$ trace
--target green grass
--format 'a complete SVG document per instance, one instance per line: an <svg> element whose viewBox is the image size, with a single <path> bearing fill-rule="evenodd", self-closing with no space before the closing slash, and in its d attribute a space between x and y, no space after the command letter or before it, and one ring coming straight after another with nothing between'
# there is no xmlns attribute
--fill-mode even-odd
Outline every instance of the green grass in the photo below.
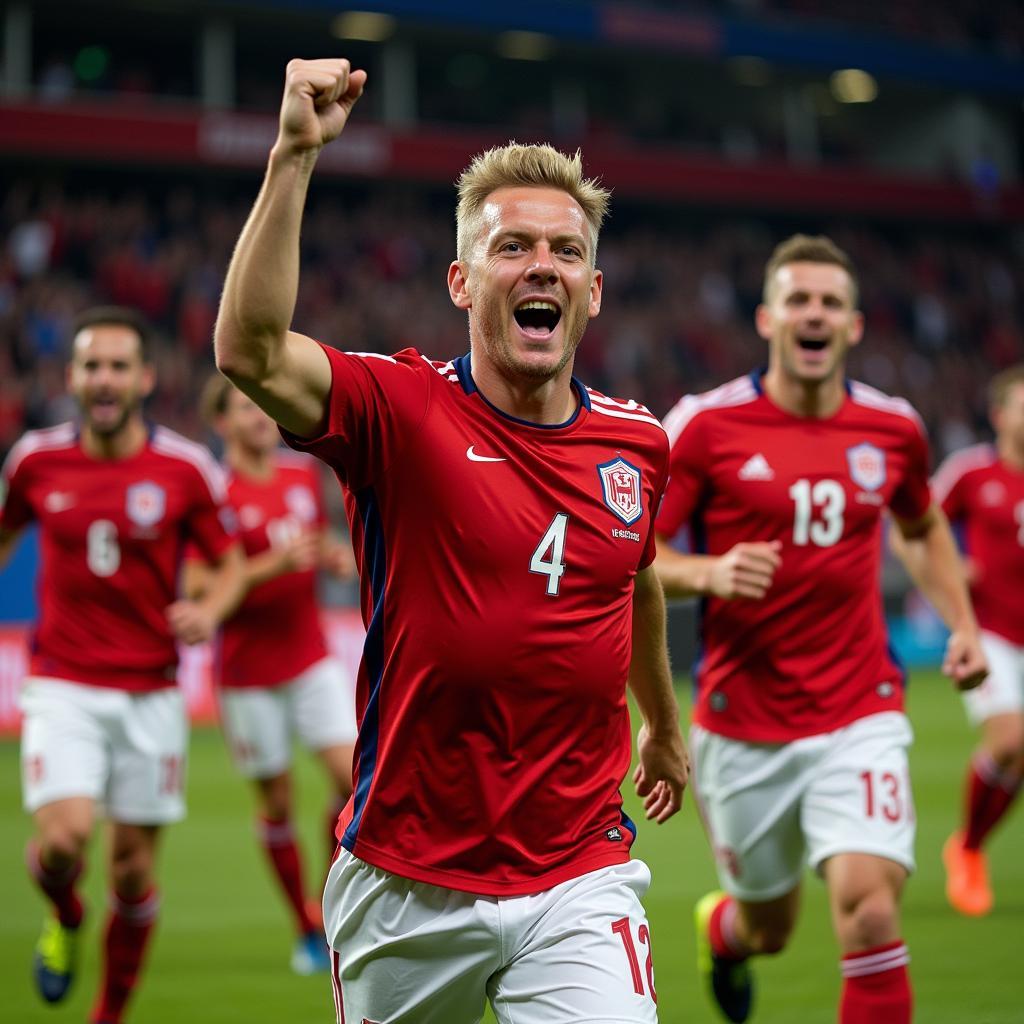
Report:
<svg viewBox="0 0 1024 1024"><path fill-rule="evenodd" d="M190 819L168 831L161 863L164 909L147 971L129 1019L150 1024L332 1021L333 1009L329 983L324 977L296 978L287 969L292 934L282 901L272 889L252 834L250 798L229 764L217 732L203 730L194 734L189 787ZM996 837L990 849L997 904L992 916L978 921L957 917L944 904L939 848L956 821L964 762L973 742L956 697L937 675L920 672L910 688L910 710L917 734L912 765L919 819L918 870L906 893L904 934L911 948L918 1020L930 1024L1010 1024L1024 1019L1019 971L1024 908L1024 825L1019 814ZM0 742L0 878L4 879L0 918L0 1019L26 1024L84 1021L91 1003L97 976L97 939L104 903L101 836L92 852L86 892L91 908L79 979L67 1004L55 1009L41 1005L30 986L29 959L45 906L25 877L21 854L30 823L20 810L16 744ZM662 1024L715 1022L695 974L691 916L693 902L715 883L713 869L691 802L681 815L662 828L641 824L636 853L650 863L655 879L647 901L653 933ZM789 950L778 958L758 962L758 1024L814 1024L834 1021L839 979L822 884L808 876L802 919ZM311 875L321 870L320 818L325 789L313 763L299 762L302 819ZM630 813L639 821L634 799L629 800Z"/></svg>

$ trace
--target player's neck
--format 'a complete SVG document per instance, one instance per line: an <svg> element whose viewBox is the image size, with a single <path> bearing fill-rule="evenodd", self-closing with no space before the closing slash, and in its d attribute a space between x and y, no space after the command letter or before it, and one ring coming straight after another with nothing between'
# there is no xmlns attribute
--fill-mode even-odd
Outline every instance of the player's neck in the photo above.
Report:
<svg viewBox="0 0 1024 1024"><path fill-rule="evenodd" d="M232 470L243 476L264 481L271 479L274 474L274 461L271 452L254 451L237 444L228 444L225 451L225 460Z"/></svg>
<svg viewBox="0 0 1024 1024"><path fill-rule="evenodd" d="M1020 471L1024 471L1024 451L1018 446L1014 444L1011 438L1007 437L997 438L997 450L1001 461L1015 470Z"/></svg>
<svg viewBox="0 0 1024 1024"><path fill-rule="evenodd" d="M129 419L122 428L112 434L107 435L97 433L84 423L81 430L81 445L85 453L92 458L107 460L119 460L129 458L139 453L146 445L148 438L148 428L140 415Z"/></svg>
<svg viewBox="0 0 1024 1024"><path fill-rule="evenodd" d="M571 382L571 364L565 367L556 377L540 382L526 378L512 379L486 361L473 358L470 363L474 383L487 401L506 415L540 425L557 425L567 422L577 410L579 399Z"/></svg>
<svg viewBox="0 0 1024 1024"><path fill-rule="evenodd" d="M762 380L763 389L771 401L784 411L794 416L822 419L830 418L839 411L845 401L845 390L842 376L838 374L821 381L800 381L789 376L777 367L770 367Z"/></svg>

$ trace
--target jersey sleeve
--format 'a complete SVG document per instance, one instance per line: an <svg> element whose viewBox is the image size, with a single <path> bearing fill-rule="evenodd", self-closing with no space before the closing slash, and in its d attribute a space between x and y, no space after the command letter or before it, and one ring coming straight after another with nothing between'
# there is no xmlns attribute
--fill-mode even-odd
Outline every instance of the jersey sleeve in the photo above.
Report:
<svg viewBox="0 0 1024 1024"><path fill-rule="evenodd" d="M344 484L352 490L359 490L379 477L392 463L419 426L427 410L431 377L437 373L418 353L410 349L391 356L369 353L344 353L323 345L331 365L332 375L326 426L321 436L308 439L300 438L281 428L286 443L295 450L311 452L332 467Z"/></svg>
<svg viewBox="0 0 1024 1024"><path fill-rule="evenodd" d="M209 464L201 471L195 468L188 518L185 551L185 559L215 562L237 539L237 528L234 510L227 502L227 491L223 471L210 457Z"/></svg>
<svg viewBox="0 0 1024 1024"><path fill-rule="evenodd" d="M950 521L955 522L963 519L965 515L964 488L963 484L964 476L959 467L962 461L955 456L946 457L932 479L932 492L935 502L939 504Z"/></svg>
<svg viewBox="0 0 1024 1024"><path fill-rule="evenodd" d="M922 518L932 502L932 496L929 480L929 464L930 460L928 443L922 427L915 421L911 426L907 444L907 459L906 472L893 494L890 504L891 511L901 519L912 521Z"/></svg>
<svg viewBox="0 0 1024 1024"><path fill-rule="evenodd" d="M656 532L663 537L673 538L690 519L703 493L707 475L707 430L708 419L706 415L689 417L681 426L675 426L670 420L665 423L671 445L668 464L668 477L655 525ZM684 416L686 400L680 405Z"/></svg>
<svg viewBox="0 0 1024 1024"><path fill-rule="evenodd" d="M662 442L658 450L657 467L654 478L654 486L652 494L650 510L651 518L643 553L638 566L641 571L653 563L656 555L656 517L662 505L668 478L669 450L667 437L662 434Z"/></svg>
<svg viewBox="0 0 1024 1024"><path fill-rule="evenodd" d="M17 532L33 520L35 515L28 498L28 472L24 460L18 457L18 450L16 445L11 451L0 470L0 529L12 533Z"/></svg>

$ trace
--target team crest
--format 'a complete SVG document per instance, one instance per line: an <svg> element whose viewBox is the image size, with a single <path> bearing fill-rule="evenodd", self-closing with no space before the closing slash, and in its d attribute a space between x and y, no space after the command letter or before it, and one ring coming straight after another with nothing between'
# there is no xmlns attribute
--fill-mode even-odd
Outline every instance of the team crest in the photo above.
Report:
<svg viewBox="0 0 1024 1024"><path fill-rule="evenodd" d="M610 462L602 464L597 467L601 480L604 500L607 506L627 525L632 524L643 515L641 496L641 471L624 460L620 458Z"/></svg>
<svg viewBox="0 0 1024 1024"><path fill-rule="evenodd" d="M307 523L315 521L317 512L315 499L308 486L296 485L287 489L284 495L284 502L289 512L302 522Z"/></svg>
<svg viewBox="0 0 1024 1024"><path fill-rule="evenodd" d="M852 481L866 491L877 491L886 481L886 458L884 450L866 442L847 449L847 455L850 474Z"/></svg>
<svg viewBox="0 0 1024 1024"><path fill-rule="evenodd" d="M140 528L152 527L163 518L166 508L166 493L163 487L151 481L145 481L128 486L126 493L126 516Z"/></svg>

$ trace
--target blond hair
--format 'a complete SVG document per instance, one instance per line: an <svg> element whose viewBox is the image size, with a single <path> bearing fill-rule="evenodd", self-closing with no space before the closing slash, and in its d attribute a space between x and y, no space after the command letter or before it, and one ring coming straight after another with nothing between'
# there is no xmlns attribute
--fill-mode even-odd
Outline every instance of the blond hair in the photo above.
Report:
<svg viewBox="0 0 1024 1024"><path fill-rule="evenodd" d="M798 262L804 262L837 265L847 272L851 283L851 302L853 307L857 309L859 298L859 282L853 263L848 254L831 239L824 235L814 236L796 234L778 244L766 264L763 287L763 301L768 304L776 273L781 267Z"/></svg>
<svg viewBox="0 0 1024 1024"><path fill-rule="evenodd" d="M456 182L458 201L456 212L457 258L466 259L477 239L481 225L481 213L488 197L498 189L506 187L546 187L562 190L579 204L588 222L590 238L590 260L592 264L596 256L598 234L609 205L610 191L600 186L597 180L584 178L580 150L569 156L546 144L524 145L511 141L504 146L492 148L476 156Z"/></svg>
<svg viewBox="0 0 1024 1024"><path fill-rule="evenodd" d="M996 409L1003 407L1006 403L1012 390L1019 384L1024 383L1024 364L1018 364L1005 369L994 376L990 381L988 387L988 399L990 409Z"/></svg>

